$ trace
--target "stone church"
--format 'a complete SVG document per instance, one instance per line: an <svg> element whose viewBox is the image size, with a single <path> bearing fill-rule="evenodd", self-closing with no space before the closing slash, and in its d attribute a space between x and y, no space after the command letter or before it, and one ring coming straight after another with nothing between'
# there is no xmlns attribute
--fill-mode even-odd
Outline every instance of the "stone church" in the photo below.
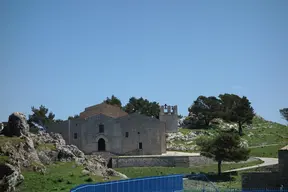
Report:
<svg viewBox="0 0 288 192"><path fill-rule="evenodd" d="M128 114L120 108L115 106L109 105L105 103L100 104L85 108L83 112L80 113L79 118L65 121L60 123L55 123L48 125L47 130L49 132L61 133L67 143L75 145L86 154L90 154L94 152L108 152L119 155L158 155L166 152L166 132L178 132L178 119L177 106L161 106L160 110L159 119L143 115L138 113Z"/></svg>

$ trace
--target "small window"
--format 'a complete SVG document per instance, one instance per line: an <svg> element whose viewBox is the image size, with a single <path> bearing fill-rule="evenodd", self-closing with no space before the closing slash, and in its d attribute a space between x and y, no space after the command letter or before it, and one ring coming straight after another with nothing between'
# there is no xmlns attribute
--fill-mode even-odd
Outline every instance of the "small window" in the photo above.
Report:
<svg viewBox="0 0 288 192"><path fill-rule="evenodd" d="M140 133L141 132L138 132L138 136Z"/></svg>
<svg viewBox="0 0 288 192"><path fill-rule="evenodd" d="M77 139L77 135L78 137L77 133L74 133L74 139Z"/></svg>
<svg viewBox="0 0 288 192"><path fill-rule="evenodd" d="M142 149L142 142L140 142L139 145L139 149Z"/></svg>
<svg viewBox="0 0 288 192"><path fill-rule="evenodd" d="M126 132L125 135L126 138L130 137L129 136L129 132Z"/></svg>
<svg viewBox="0 0 288 192"><path fill-rule="evenodd" d="M101 124L99 126L99 133L104 133L104 126L105 125Z"/></svg>

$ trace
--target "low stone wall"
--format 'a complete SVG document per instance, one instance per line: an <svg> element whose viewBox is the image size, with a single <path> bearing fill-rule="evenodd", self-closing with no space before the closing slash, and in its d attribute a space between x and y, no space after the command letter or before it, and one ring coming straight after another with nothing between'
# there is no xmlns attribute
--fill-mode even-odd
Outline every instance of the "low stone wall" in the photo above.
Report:
<svg viewBox="0 0 288 192"><path fill-rule="evenodd" d="M146 157L148 156L143 157L139 156L140 157L134 157L136 156L131 157L127 156L128 157L113 157L112 160L112 168L131 167L187 167L205 165L212 164L213 162L212 160L202 156L162 156Z"/></svg>
<svg viewBox="0 0 288 192"><path fill-rule="evenodd" d="M274 164L276 165L270 165L262 167L255 168L253 171L256 172L279 172L279 168L278 164Z"/></svg>
<svg viewBox="0 0 288 192"><path fill-rule="evenodd" d="M283 184L280 178L279 172L249 172L247 173L243 173L242 176L242 189L257 189L255 188L262 189L276 189L280 188L281 184Z"/></svg>

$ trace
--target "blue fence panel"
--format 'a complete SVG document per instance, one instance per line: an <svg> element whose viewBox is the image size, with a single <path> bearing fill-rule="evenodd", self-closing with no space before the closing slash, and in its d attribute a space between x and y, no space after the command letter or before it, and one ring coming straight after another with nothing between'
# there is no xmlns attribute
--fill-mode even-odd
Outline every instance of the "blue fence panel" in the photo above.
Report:
<svg viewBox="0 0 288 192"><path fill-rule="evenodd" d="M81 185L72 189L70 192L178 192L183 191L183 175L169 175L167 176L147 177L134 179L130 179L117 181L113 181L101 183L91 184L87 184Z"/></svg>
<svg viewBox="0 0 288 192"><path fill-rule="evenodd" d="M284 188L285 189L243 189L242 192L288 192L288 189Z"/></svg>

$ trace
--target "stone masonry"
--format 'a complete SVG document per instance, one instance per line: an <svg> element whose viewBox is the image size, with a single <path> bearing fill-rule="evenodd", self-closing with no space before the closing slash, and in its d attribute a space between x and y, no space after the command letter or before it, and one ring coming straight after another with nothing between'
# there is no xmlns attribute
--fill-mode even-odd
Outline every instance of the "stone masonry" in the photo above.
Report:
<svg viewBox="0 0 288 192"><path fill-rule="evenodd" d="M112 168L133 167L185 167L190 167L203 165L207 165L213 163L213 160L207 158L202 156L150 156L152 157L147 156L141 157L142 156L137 157L133 156L135 157L113 157L112 160Z"/></svg>
<svg viewBox="0 0 288 192"><path fill-rule="evenodd" d="M75 145L86 154L90 154L96 152L108 152L120 155L158 155L166 153L166 129L170 130L177 131L177 106L173 106L173 110L171 113L171 107L168 108L168 113L159 113L160 119L143 115L136 112L132 114L128 114L120 108L116 106L109 105L105 103L101 103L87 108L81 113L79 118L65 121L60 123L55 123L48 125L47 132L56 132L61 134L67 143Z"/></svg>
<svg viewBox="0 0 288 192"><path fill-rule="evenodd" d="M262 172L251 172L242 174L242 189L279 189L283 186L284 188L288 188L288 146L286 146L278 151L278 160L279 162L278 167L278 171Z"/></svg>
<svg viewBox="0 0 288 192"><path fill-rule="evenodd" d="M160 121L165 122L166 124L166 132L169 133L178 132L178 112L177 105L173 106L167 105L165 104L160 107L160 112L159 117Z"/></svg>

